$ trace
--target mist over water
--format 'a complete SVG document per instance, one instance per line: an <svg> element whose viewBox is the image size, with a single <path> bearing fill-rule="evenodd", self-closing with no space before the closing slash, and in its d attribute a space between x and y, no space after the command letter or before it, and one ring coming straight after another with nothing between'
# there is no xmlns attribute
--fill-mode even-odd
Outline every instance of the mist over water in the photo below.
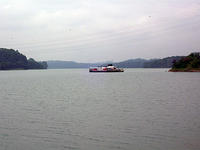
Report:
<svg viewBox="0 0 200 150"><path fill-rule="evenodd" d="M0 71L0 150L101 150L192 150L200 150L200 131L200 73L175 73L167 72L167 69L126 69L124 73L89 73L87 69L66 69L64 70L37 70L15 71Z"/></svg>

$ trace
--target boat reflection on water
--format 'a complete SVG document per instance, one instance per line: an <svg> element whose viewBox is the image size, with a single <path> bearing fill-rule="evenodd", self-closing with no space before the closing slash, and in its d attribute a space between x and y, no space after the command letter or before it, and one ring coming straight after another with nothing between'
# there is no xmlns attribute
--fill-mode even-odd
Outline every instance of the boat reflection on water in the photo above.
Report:
<svg viewBox="0 0 200 150"><path fill-rule="evenodd" d="M89 68L89 72L124 72L124 69L120 68L118 68L112 65L113 64L109 64L106 66L92 67Z"/></svg>

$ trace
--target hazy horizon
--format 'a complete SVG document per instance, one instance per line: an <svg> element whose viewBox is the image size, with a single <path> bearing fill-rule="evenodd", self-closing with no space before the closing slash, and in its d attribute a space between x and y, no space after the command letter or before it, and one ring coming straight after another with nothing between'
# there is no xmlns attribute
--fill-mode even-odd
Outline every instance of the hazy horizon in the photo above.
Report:
<svg viewBox="0 0 200 150"><path fill-rule="evenodd" d="M1 17L0 31L1 35L0 40L0 47L11 48L19 51L28 57L31 57L37 60L57 60L83 62L99 62L112 61L117 62L129 59L141 58L145 59L162 58L166 57L187 55L192 52L200 51L200 31L199 27L200 23L200 2L197 0L163 0L159 1L153 0L118 0L114 1L98 0L76 0L78 1L66 0L51 1L43 0L0 0L0 19Z"/></svg>
<svg viewBox="0 0 200 150"><path fill-rule="evenodd" d="M83 62L72 60L42 60L45 61L64 61L69 62L84 63L116 63L125 61L130 60L142 59L146 60L161 59L169 57L174 57L172 56L165 56L167 57L157 58L130 58L123 60L115 61L109 60L101 61L87 62ZM178 56L177 54L176 56Z"/></svg>

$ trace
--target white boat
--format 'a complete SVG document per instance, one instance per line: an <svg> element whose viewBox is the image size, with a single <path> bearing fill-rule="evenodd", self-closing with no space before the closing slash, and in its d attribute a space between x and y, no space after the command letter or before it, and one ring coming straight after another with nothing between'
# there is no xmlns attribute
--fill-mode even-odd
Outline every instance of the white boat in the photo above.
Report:
<svg viewBox="0 0 200 150"><path fill-rule="evenodd" d="M92 67L89 68L89 72L124 72L124 69L120 68L117 68L111 64L109 64L106 66Z"/></svg>

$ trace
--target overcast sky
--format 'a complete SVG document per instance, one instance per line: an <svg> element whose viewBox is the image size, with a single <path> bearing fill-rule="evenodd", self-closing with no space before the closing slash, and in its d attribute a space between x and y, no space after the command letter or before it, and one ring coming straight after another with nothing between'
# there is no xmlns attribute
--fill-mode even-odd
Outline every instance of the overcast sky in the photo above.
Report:
<svg viewBox="0 0 200 150"><path fill-rule="evenodd" d="M200 51L200 0L111 0L0 0L0 47L17 49L22 53L29 57L33 57L37 60L71 60L81 62L119 61L134 58L161 58L174 55L186 55L194 51Z"/></svg>

